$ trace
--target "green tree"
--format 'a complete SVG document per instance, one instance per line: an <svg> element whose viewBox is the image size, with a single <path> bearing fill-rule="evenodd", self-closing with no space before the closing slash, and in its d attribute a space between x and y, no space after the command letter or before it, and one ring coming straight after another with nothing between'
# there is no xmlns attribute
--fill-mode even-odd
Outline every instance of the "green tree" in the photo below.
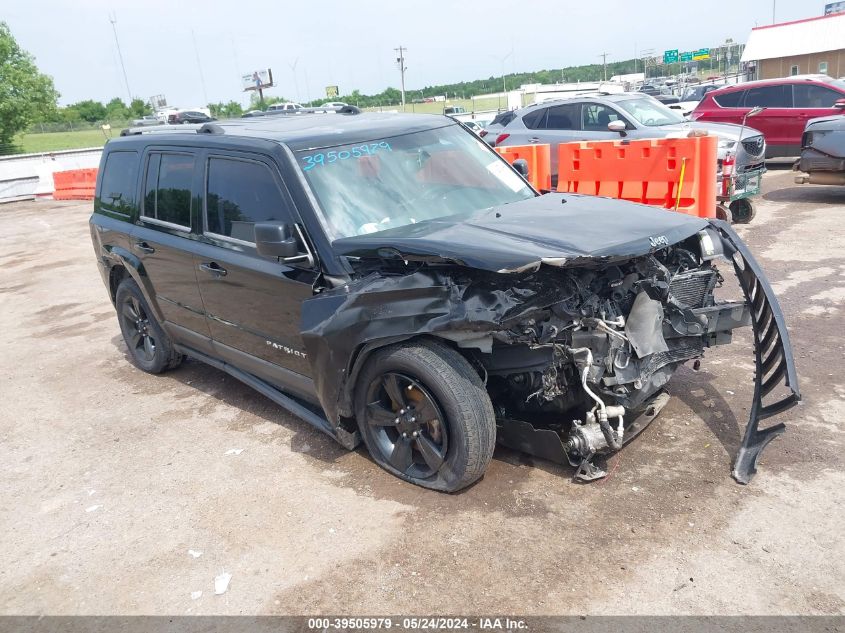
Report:
<svg viewBox="0 0 845 633"><path fill-rule="evenodd" d="M107 109L102 103L92 100L83 100L68 107L78 112L81 119L90 123L96 123L105 120L107 115Z"/></svg>
<svg viewBox="0 0 845 633"><path fill-rule="evenodd" d="M48 76L40 73L31 55L19 47L6 22L0 22L0 145L11 144L15 135L24 130L34 122L48 118L55 110L59 94L55 89L52 79Z"/></svg>
<svg viewBox="0 0 845 633"><path fill-rule="evenodd" d="M147 103L141 99L136 97L131 101L129 108L132 117L140 118L146 115L152 114L153 112L152 108Z"/></svg>
<svg viewBox="0 0 845 633"><path fill-rule="evenodd" d="M110 121L122 121L131 118L131 113L129 109L121 99L117 97L115 97L105 105L106 113L105 118Z"/></svg>
<svg viewBox="0 0 845 633"><path fill-rule="evenodd" d="M227 103L217 102L219 103L207 104L214 118L235 118L240 117L243 113L243 109L239 102L230 101Z"/></svg>

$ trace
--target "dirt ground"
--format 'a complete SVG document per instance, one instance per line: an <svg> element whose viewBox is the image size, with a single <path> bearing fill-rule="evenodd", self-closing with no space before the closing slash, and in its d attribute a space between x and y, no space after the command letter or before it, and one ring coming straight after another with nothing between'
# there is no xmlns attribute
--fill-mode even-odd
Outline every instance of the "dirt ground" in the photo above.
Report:
<svg viewBox="0 0 845 633"><path fill-rule="evenodd" d="M671 382L673 400L638 439L610 461L611 477L586 486L573 483L571 470L498 447L485 478L459 495L438 494L405 484L379 469L362 450L349 452L227 375L194 361L162 376L148 376L129 365L112 306L97 271L87 226L91 203L28 202L0 206L0 521L0 614L578 614L845 614L845 526L843 319L845 283L845 188L792 185L792 173L782 168L769 171L755 221L739 230L759 257L781 299L792 336L804 402L783 416L789 430L765 451L759 473L749 486L737 485L728 475L750 407L753 364L748 331L735 337L735 344L709 351L698 373L684 367ZM225 595L214 594L214 577L224 571L233 575Z"/></svg>

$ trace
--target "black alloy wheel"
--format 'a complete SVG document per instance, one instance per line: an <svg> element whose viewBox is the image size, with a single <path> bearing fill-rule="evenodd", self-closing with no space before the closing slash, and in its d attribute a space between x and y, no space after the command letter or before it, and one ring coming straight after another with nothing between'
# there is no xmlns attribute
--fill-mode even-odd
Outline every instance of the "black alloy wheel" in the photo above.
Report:
<svg viewBox="0 0 845 633"><path fill-rule="evenodd" d="M155 359L156 343L151 330L149 318L144 308L136 297L130 296L121 307L120 316L124 330L130 333L127 345L133 355L147 362L151 362Z"/></svg>
<svg viewBox="0 0 845 633"><path fill-rule="evenodd" d="M129 353L129 357L133 364L144 371L155 374L177 367L185 357L175 350L172 342L155 317L137 283L131 278L126 278L119 284L115 297L115 305L121 331Z"/></svg>
<svg viewBox="0 0 845 633"><path fill-rule="evenodd" d="M383 459L398 471L412 478L425 479L437 473L444 461L448 450L448 430L442 411L431 394L416 378L397 372L388 372L375 379L369 387L366 410L366 423L371 427L375 446L380 452Z"/></svg>
<svg viewBox="0 0 845 633"><path fill-rule="evenodd" d="M457 350L434 338L408 341L376 351L367 359L356 380L355 415L362 438L373 460L386 470L402 479L426 488L448 492L455 492L473 483L482 476L492 456L496 436L495 414L484 384L474 366Z"/></svg>

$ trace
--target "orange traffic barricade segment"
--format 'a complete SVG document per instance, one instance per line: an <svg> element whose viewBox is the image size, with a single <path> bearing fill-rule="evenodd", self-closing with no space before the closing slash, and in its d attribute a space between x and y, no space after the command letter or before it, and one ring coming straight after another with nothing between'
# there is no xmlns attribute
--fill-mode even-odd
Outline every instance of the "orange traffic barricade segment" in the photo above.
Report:
<svg viewBox="0 0 845 633"><path fill-rule="evenodd" d="M714 136L698 136L687 138L676 138L623 141L603 141L563 143L558 146L558 174L557 191L606 196L666 208L701 217L715 217L716 205L716 160L718 139Z"/></svg>
<svg viewBox="0 0 845 633"><path fill-rule="evenodd" d="M548 191L552 190L551 179L550 145L527 145L525 146L510 146L496 147L495 151L511 164L518 159L524 159L528 165L528 180L535 189L542 191Z"/></svg>
<svg viewBox="0 0 845 633"><path fill-rule="evenodd" d="M61 171L53 173L54 187L53 198L57 200L92 200L94 197L98 168L88 168L86 169Z"/></svg>

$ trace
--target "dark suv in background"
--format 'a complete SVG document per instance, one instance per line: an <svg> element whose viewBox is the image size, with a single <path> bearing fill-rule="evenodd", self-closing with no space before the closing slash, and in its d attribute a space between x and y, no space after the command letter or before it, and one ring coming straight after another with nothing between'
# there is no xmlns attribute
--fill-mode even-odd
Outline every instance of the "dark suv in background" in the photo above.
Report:
<svg viewBox="0 0 845 633"><path fill-rule="evenodd" d="M764 134L766 141L766 157L797 156L801 149L801 140L807 123L810 119L842 114L841 107L837 108L837 102L845 104L845 81L831 78L825 75L810 75L749 82L725 87L707 93L690 115L691 119L702 122L742 124L745 116L754 108L766 108L746 122Z"/></svg>
<svg viewBox="0 0 845 633"><path fill-rule="evenodd" d="M752 477L760 450L783 426L758 429L757 421L790 407L799 397L788 334L776 300L752 254L728 224L606 198L558 194L538 195L510 165L460 124L444 116L360 114L351 112L242 119L206 125L131 129L104 146L90 225L95 254L133 364L153 374L177 367L187 354L230 374L352 449L362 438L374 460L392 474L427 488L455 492L481 477L491 457L495 441L574 467L577 478L590 481L605 474L597 457L620 449L655 417L669 397L663 388L681 363L702 357L705 348L730 342L733 329L751 324L758 342L755 401L733 476L743 483ZM714 263L724 257L736 269L746 300L716 300L714 293L722 278Z"/></svg>

